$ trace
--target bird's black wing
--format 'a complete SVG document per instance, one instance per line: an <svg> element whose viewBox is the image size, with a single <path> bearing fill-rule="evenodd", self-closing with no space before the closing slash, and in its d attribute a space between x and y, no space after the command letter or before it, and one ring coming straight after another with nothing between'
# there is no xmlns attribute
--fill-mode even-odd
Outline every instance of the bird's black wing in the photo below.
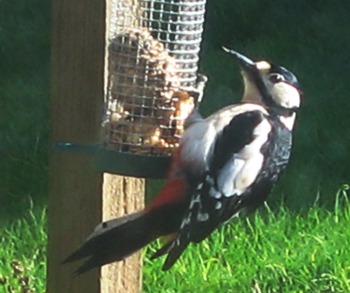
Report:
<svg viewBox="0 0 350 293"><path fill-rule="evenodd" d="M233 194L226 194L225 187L222 190L222 176L229 178L235 179L235 162L237 154L242 153L243 156L250 156L244 152L246 147L253 143L257 137L256 128L265 118L265 114L258 110L239 114L231 119L230 121L217 136L214 141L213 152L207 171L202 179L198 184L193 194L187 213L182 222L178 236L166 250L168 255L163 267L164 270L169 269L179 257L190 242L200 242L222 223L227 220L241 208L242 195Z"/></svg>

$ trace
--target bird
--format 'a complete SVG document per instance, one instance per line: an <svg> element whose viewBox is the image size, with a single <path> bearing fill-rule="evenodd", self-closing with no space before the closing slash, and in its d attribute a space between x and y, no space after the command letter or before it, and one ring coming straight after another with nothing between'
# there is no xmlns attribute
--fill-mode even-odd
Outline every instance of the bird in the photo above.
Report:
<svg viewBox="0 0 350 293"><path fill-rule="evenodd" d="M172 157L167 180L163 188L151 203L142 210L125 216L100 223L82 245L62 262L67 263L85 258L84 262L73 274L77 276L95 267L122 260L160 237L169 235L167 242L152 255L151 260L166 254L162 270L169 270L183 253L190 243L199 243L206 238L214 231L234 217L245 211L249 213L254 211L265 202L273 187L287 166L291 154L293 130L297 114L301 106L303 95L298 79L293 73L284 67L269 61L255 61L233 49L223 48L239 65L243 79L244 89L241 102L224 107L206 118L198 115L188 123L179 143L179 147Z"/></svg>

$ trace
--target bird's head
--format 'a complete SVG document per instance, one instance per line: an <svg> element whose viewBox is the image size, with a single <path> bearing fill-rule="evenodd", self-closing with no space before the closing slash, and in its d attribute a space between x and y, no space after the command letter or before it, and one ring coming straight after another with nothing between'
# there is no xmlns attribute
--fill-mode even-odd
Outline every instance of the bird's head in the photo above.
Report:
<svg viewBox="0 0 350 293"><path fill-rule="evenodd" d="M255 62L243 55L233 50L224 48L225 51L237 61L242 71L244 82L244 91L243 102L257 102L261 103L268 108L270 112L285 117L294 116L300 106L302 93L297 79L295 75L284 67L265 61L261 61Z"/></svg>

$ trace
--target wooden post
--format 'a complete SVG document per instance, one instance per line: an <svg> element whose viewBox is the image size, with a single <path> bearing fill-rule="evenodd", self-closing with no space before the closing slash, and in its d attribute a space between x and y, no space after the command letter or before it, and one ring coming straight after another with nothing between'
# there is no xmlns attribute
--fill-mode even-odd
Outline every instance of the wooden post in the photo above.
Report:
<svg viewBox="0 0 350 293"><path fill-rule="evenodd" d="M110 219L111 217L119 217L125 214L130 214L136 210L140 210L144 205L144 180L128 177L116 176L118 175L105 174L104 177L103 191L104 191L103 201L104 220ZM141 254L139 252L125 259L124 261L111 264L103 267L101 274L101 292L116 293L132 293L141 292L142 272L142 267Z"/></svg>
<svg viewBox="0 0 350 293"><path fill-rule="evenodd" d="M99 222L141 209L144 204L144 180L108 174L103 176L93 169L91 155L52 151L50 161L50 188L48 214L48 230L49 234L48 249L47 292L52 293L68 292L73 293L92 293L139 292L141 281L141 263L139 253L123 262L106 266L101 270L93 270L77 278L72 278L70 274L78 264L60 265L61 261L77 248ZM95 143L99 138L105 83L105 65L106 7L104 1L84 0L58 0L53 2L52 80L52 142Z"/></svg>

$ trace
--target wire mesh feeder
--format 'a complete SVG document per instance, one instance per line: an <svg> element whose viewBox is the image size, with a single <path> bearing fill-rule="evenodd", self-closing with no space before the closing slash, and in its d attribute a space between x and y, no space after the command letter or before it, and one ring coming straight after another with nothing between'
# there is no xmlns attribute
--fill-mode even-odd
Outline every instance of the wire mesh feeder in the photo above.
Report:
<svg viewBox="0 0 350 293"><path fill-rule="evenodd" d="M108 75L107 93L105 103L105 115L103 123L104 135L104 145L109 150L141 156L168 157L178 146L179 140L184 128L184 122L198 103L203 90L203 78L198 82L197 74L200 45L203 28L205 8L205 0L146 0L132 1L115 0L116 9L112 11L109 40ZM136 164L141 165L139 160Z"/></svg>

